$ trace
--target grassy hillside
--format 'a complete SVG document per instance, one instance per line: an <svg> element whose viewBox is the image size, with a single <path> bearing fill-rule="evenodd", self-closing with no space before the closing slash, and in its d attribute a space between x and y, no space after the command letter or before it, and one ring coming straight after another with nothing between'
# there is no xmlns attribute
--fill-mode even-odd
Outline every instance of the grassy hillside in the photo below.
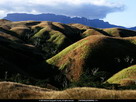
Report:
<svg viewBox="0 0 136 102"><path fill-rule="evenodd" d="M81 30L82 34L81 32L81 37L84 38L91 35L102 35L111 36L111 35L101 29L91 27L80 24L76 23L77 24L68 24L71 26L75 27L80 30Z"/></svg>
<svg viewBox="0 0 136 102"><path fill-rule="evenodd" d="M41 63L39 62L43 60L42 55L39 50L37 50L34 46L22 44L14 42L2 37L0 37L0 49L1 65L1 70L0 72L2 77L5 72L5 71L14 72L22 72L23 74L23 71L29 71L30 74L30 69L27 69L31 66L32 67L34 63L36 64Z"/></svg>
<svg viewBox="0 0 136 102"><path fill-rule="evenodd" d="M81 88L76 88L68 89L61 91L57 91L45 88L36 87L36 86L25 85L17 83L7 82L0 82L0 90L1 94L0 95L0 99L136 99L136 91L134 90L128 90L120 91L110 90L95 88L89 88L85 87Z"/></svg>
<svg viewBox="0 0 136 102"><path fill-rule="evenodd" d="M107 32L109 34L114 37L126 37L135 36L136 35L136 31L128 30L129 29L116 28L109 28L107 29L103 29L103 31Z"/></svg>
<svg viewBox="0 0 136 102"><path fill-rule="evenodd" d="M73 43L74 42L70 40L66 35L59 31L52 29L48 24L47 26L43 28L38 32L34 34L31 38L31 42L45 53L46 57L45 55L45 58L48 58L54 55L66 47Z"/></svg>
<svg viewBox="0 0 136 102"><path fill-rule="evenodd" d="M55 66L59 67L60 70L65 70L70 80L77 80L80 76L82 73L83 67L86 59L91 50L90 49L89 43L87 43L92 41L89 41L89 37L73 44L65 49L55 56L51 58L48 61L47 59L47 63L51 64ZM97 36L96 39L99 39L99 36Z"/></svg>
<svg viewBox="0 0 136 102"><path fill-rule="evenodd" d="M79 80L80 76L87 70L91 73L93 69L99 69L99 71L105 71L112 75L113 74L124 68L134 64L135 62L136 64L136 58L135 54L136 48L135 44L129 39L130 40L119 38L114 38L106 36L94 35L95 36L90 36L83 39L73 44L62 51L53 57L47 60L47 63L58 67L59 69L64 71L64 72L71 81L74 80ZM129 56L129 61L124 60ZM133 59L133 60L131 63L130 60Z"/></svg>
<svg viewBox="0 0 136 102"><path fill-rule="evenodd" d="M107 80L107 82L111 83L114 84L112 83L120 84L124 86L135 85L136 75L136 65L133 65L133 66L126 68L120 71Z"/></svg>
<svg viewBox="0 0 136 102"><path fill-rule="evenodd" d="M69 24L69 25L77 28L78 29L82 30L93 29L93 27L90 27L82 24L76 23L72 23L74 24Z"/></svg>
<svg viewBox="0 0 136 102"><path fill-rule="evenodd" d="M75 27L70 26L65 24L55 22L41 21L43 22L31 21L26 21L14 22L3 20L1 20L1 22L0 26L1 26L0 30L3 34L4 33L8 34L8 36L13 36L9 38L16 39L14 38L21 40L25 43L30 43L32 44L42 51L45 59L49 58L53 56L63 49L70 45L71 44L81 39L81 35L79 34L83 33L78 29ZM6 22L8 23L5 23Z"/></svg>
<svg viewBox="0 0 136 102"><path fill-rule="evenodd" d="M42 83L43 88L48 84L49 84L60 89L66 88L72 86L74 84L78 84L78 86L96 86L94 84L98 83L102 83L114 74L118 72L123 69L136 64L136 32L130 30L117 28L103 29L94 28L79 24L64 24L56 22L42 21L26 21L14 22L2 19L4 20L0 20L0 62L1 60L0 67L0 80L5 81L3 80L13 81L18 74L25 77L21 77L22 82L26 81L27 85L28 84L38 85L35 83Z"/></svg>
<svg viewBox="0 0 136 102"><path fill-rule="evenodd" d="M32 81L34 81L38 79L42 81L43 80L49 80L45 82L48 83L55 84L58 88L62 87L63 82L63 78L65 78L65 77L58 69L54 67L49 67L51 66L46 63L42 61L44 61L43 54L41 51L34 46L30 44L28 44L23 41L21 42L23 43L19 43L11 39L8 39L7 36L2 37L1 35L0 40L0 62L1 60L0 67L0 80L4 80L11 79L11 78L13 75L15 76L19 74L23 75L21 76L26 76L31 78L35 80ZM54 78L58 76L62 76L64 77L59 80ZM4 77L7 76L7 78ZM26 80L28 79L23 79ZM3 33L2 35L4 35ZM51 82L52 81L54 82Z"/></svg>

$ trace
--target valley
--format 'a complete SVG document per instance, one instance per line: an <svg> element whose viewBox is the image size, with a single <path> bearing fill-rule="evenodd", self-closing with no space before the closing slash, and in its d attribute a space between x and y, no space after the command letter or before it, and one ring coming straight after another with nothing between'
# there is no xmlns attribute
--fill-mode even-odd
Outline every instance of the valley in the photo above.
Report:
<svg viewBox="0 0 136 102"><path fill-rule="evenodd" d="M113 28L97 28L77 23L67 24L57 22L45 21L10 21L5 19L1 19L0 22L0 91L4 94L0 94L0 99L11 99L9 98L18 99L30 99L34 98L39 99L39 98L46 99L60 99L64 98L69 99L81 99L85 96L86 99L135 99L136 79L135 74L136 76L136 31L128 29L115 27ZM91 92L95 90L96 94L91 97L87 94ZM104 94L95 95L99 93L106 92ZM121 95L125 94L125 96Z"/></svg>

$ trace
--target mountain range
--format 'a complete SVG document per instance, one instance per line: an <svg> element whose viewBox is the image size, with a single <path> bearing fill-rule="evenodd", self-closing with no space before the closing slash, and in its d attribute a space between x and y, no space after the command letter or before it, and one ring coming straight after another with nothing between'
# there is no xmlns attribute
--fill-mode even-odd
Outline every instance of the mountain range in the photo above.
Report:
<svg viewBox="0 0 136 102"><path fill-rule="evenodd" d="M62 15L50 14L51 13L45 14L40 14L36 15L32 14L20 13L10 13L12 14L7 14L7 16L3 18L5 19L13 21L25 21L29 20L40 21L47 21L58 22L66 24L73 23L77 23L93 27L98 28L111 28L116 27L120 28L124 28L126 27L114 25L107 22L102 21L104 20L95 19L91 20L84 17L70 17ZM136 27L131 27L133 28L129 28L127 29L136 30Z"/></svg>

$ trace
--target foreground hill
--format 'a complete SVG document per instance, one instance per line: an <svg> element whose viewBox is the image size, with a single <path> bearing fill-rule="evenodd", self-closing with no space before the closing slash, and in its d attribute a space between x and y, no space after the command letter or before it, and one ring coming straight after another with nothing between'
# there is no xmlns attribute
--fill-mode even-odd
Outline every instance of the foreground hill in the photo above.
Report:
<svg viewBox="0 0 136 102"><path fill-rule="evenodd" d="M107 80L107 82L111 83L111 84L115 83L113 84L121 84L123 86L135 85L136 83L135 84L136 76L136 65L129 67L122 70L117 73ZM133 60L132 58L131 60Z"/></svg>
<svg viewBox="0 0 136 102"><path fill-rule="evenodd" d="M0 82L0 90L1 94L0 95L0 99L136 99L136 91L134 90L130 90L120 91L110 90L95 88L89 88L85 87L81 88L76 88L68 89L61 91L57 91L45 88L35 87L37 86L25 85L17 83L7 82Z"/></svg>

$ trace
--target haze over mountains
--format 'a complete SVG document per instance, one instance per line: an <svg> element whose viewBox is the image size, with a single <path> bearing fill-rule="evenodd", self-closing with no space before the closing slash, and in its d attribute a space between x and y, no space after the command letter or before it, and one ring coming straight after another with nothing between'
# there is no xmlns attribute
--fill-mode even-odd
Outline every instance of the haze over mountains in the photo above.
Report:
<svg viewBox="0 0 136 102"><path fill-rule="evenodd" d="M89 26L97 28L111 28L115 27L124 28L126 27L114 25L107 22L105 22L102 20L97 19L91 20L84 17L74 17L72 18L67 16L61 15L51 14L47 13L49 14L40 14L36 15L32 14L20 13L10 13L12 14L8 14L4 19L10 20L13 21L25 21L29 20L40 21L47 21L58 22L67 24L72 23L78 23ZM127 29L136 30L136 27L132 27L134 28L129 28Z"/></svg>

